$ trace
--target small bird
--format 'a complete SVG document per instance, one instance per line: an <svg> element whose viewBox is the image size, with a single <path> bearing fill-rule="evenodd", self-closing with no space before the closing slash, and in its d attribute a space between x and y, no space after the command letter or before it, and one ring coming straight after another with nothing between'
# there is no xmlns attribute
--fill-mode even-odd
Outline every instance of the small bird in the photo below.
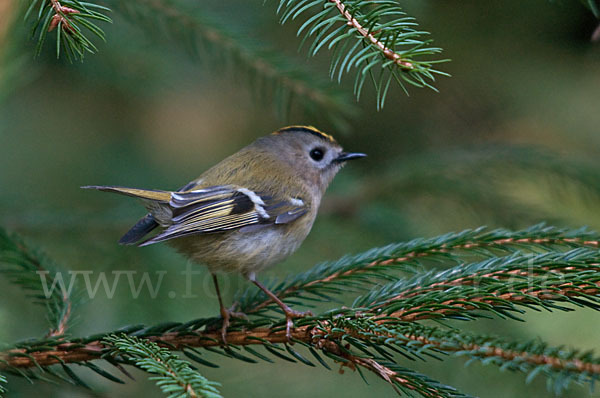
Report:
<svg viewBox="0 0 600 398"><path fill-rule="evenodd" d="M218 284L216 272L239 272L258 287L281 308L286 318L286 334L289 340L294 318L306 316L311 312L299 312L290 308L255 278L258 272L281 261L295 251L308 235L315 220L322 197L333 178L347 161L366 157L365 153L346 153L333 137L310 126L290 126L258 139L217 164L177 191L152 190L110 186L85 186L81 188L113 192L141 199L148 212L120 239L119 244L144 246L165 241L193 261L207 266L213 278L223 320L221 332L224 343L231 316L244 316L224 307ZM158 233L148 236L156 228Z"/></svg>

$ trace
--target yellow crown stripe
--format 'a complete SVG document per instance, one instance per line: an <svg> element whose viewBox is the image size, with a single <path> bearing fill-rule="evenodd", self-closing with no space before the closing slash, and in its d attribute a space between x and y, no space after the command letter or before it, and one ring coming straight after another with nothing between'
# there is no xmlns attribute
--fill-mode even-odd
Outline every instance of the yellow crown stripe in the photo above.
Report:
<svg viewBox="0 0 600 398"><path fill-rule="evenodd" d="M312 126L297 125L293 125L282 128L272 134L279 134L289 132L303 132L315 135L325 140L335 143L336 141L332 136L323 132Z"/></svg>

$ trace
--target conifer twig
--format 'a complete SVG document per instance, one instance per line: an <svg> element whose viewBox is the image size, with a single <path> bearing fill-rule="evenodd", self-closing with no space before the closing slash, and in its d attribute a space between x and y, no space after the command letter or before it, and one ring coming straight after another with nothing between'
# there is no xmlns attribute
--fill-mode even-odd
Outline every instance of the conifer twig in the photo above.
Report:
<svg viewBox="0 0 600 398"><path fill-rule="evenodd" d="M305 21L298 30L298 35L303 35L302 44L312 38L308 53L314 57L322 48L332 50L333 54L330 69L330 77L340 82L343 75L355 68L354 93L359 99L366 79L372 82L377 94L377 109L382 108L392 81L397 82L406 92L405 83L418 87L427 87L435 89L432 85L435 80L435 75L448 75L435 69L434 65L446 60L427 60L422 57L440 53L442 49L431 46L431 41L422 39L429 33L417 30L414 18L407 17L397 2L385 0L369 1L357 0L280 0L278 9L282 24L306 14Z"/></svg>
<svg viewBox="0 0 600 398"><path fill-rule="evenodd" d="M62 297L63 306L63 310L58 322L57 326L55 328L51 328L47 336L50 337L58 337L64 335L66 331L68 323L70 319L71 314L72 306L71 300L67 294L63 294Z"/></svg>
<svg viewBox="0 0 600 398"><path fill-rule="evenodd" d="M48 29L49 32L55 29L57 26L62 25L62 29L70 33L73 33L74 29L69 20L68 16L71 14L79 14L81 11L61 5L58 0L50 0L50 4L53 10L54 10L54 14L51 19Z"/></svg>
<svg viewBox="0 0 600 398"><path fill-rule="evenodd" d="M113 335L105 338L103 342L113 349L108 355L123 356L134 361L135 365L156 376L151 377L161 389L171 397L182 396L193 398L217 398L221 397L216 387L218 383L210 382L196 371L186 362L180 359L168 350L152 342L134 337L123 335L119 336Z"/></svg>
<svg viewBox="0 0 600 398"><path fill-rule="evenodd" d="M353 26L361 35L375 46L380 49L385 57L393 62L403 68L410 69L414 68L412 63L404 60L401 55L385 45L380 39L376 38L374 34L360 24L360 22L347 10L345 5L342 0L328 0L335 4L340 13L348 20L348 25Z"/></svg>
<svg viewBox="0 0 600 398"><path fill-rule="evenodd" d="M49 32L56 31L56 54L58 58L63 52L70 61L75 60L83 60L84 54L97 52L97 48L87 36L89 34L105 41L104 31L93 21L112 23L111 19L101 12L109 12L110 9L91 2L81 2L77 0L29 0L24 20L34 19L31 38L37 37L36 55L40 54Z"/></svg>
<svg viewBox="0 0 600 398"><path fill-rule="evenodd" d="M4 375L0 374L0 394L3 394L7 392L7 391L5 387L5 383L6 385L7 380Z"/></svg>
<svg viewBox="0 0 600 398"><path fill-rule="evenodd" d="M541 224L521 231L494 230L488 231L483 228L468 230L455 234L447 234L442 239L438 238L424 241L418 239L395 248L382 247L381 251L387 252L384 259L371 260L371 258L359 255L355 258L348 259L346 267L339 267L337 262L314 267L321 271L322 278L311 278L312 270L305 273L306 279L301 275L281 289L275 291L279 298L283 299L299 292L319 288L371 272L374 268L405 264L408 270L428 258L443 258L447 261L452 261L458 264L462 258L460 253L471 252L475 249L488 249L496 252L489 252L490 257L501 252L510 253L521 249L527 246L545 251L557 246L568 247L580 246L595 247L600 247L600 236L583 230L579 231L571 231L550 227ZM246 313L257 313L272 304L272 300L263 295L254 298L254 303L249 303L243 308ZM375 250L373 257L382 256L380 252ZM462 280L456 280L455 285L462 284ZM484 253L480 251L476 255L484 257ZM260 302L258 297L263 298Z"/></svg>
<svg viewBox="0 0 600 398"><path fill-rule="evenodd" d="M50 323L50 328L47 337L56 337L64 335L71 317L73 303L72 298L73 292L54 290L47 296L40 279L42 274L54 276L56 266L44 255L33 250L15 236L10 235L0 227L0 273L5 275L13 282L32 294L36 302L45 306L48 310L48 316Z"/></svg>

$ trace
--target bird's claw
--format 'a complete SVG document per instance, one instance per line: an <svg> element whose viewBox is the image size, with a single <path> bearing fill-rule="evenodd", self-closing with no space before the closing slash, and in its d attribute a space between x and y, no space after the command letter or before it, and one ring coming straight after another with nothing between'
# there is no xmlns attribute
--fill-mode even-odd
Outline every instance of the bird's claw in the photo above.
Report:
<svg viewBox="0 0 600 398"><path fill-rule="evenodd" d="M221 331L221 335L223 344L227 346L227 340L226 338L227 330L230 325L230 319L235 318L247 320L249 319L246 313L233 311L235 303L231 308L227 309L223 307L221 309L222 324Z"/></svg>
<svg viewBox="0 0 600 398"><path fill-rule="evenodd" d="M303 318L309 316L313 316L313 313L311 311L307 311L303 312L294 310L288 307L285 311L286 321L286 336L287 340L291 343L291 331L294 327L293 319L298 318Z"/></svg>
<svg viewBox="0 0 600 398"><path fill-rule="evenodd" d="M226 310L229 314L232 317L240 319L249 320L249 319L248 315L240 311L235 311L239 304L238 302L234 302L230 308Z"/></svg>

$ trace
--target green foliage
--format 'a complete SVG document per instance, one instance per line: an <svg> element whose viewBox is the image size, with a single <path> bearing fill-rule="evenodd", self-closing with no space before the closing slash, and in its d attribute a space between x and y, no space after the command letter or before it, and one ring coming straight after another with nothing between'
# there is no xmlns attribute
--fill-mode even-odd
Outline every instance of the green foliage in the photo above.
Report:
<svg viewBox="0 0 600 398"><path fill-rule="evenodd" d="M309 0L280 0L278 11L281 13L281 23L306 15L305 20L298 30L298 35L303 35L303 43L311 40L308 52L312 57L325 47L334 51L330 72L331 77L341 81L342 75L356 69L354 93L359 98L365 82L368 78L373 84L377 93L377 108L383 107L391 82L395 81L405 89L403 82L418 87L431 87L435 74L445 74L433 68L434 64L441 61L428 60L427 56L438 54L442 49L431 46L431 41L422 38L429 33L418 30L415 20L404 13L396 1L382 0L373 1L355 0L337 1Z"/></svg>
<svg viewBox="0 0 600 398"><path fill-rule="evenodd" d="M600 19L600 2L597 1L599 0L581 0L583 4L585 4L592 12L596 18Z"/></svg>
<svg viewBox="0 0 600 398"><path fill-rule="evenodd" d="M132 360L136 366L155 376L149 378L155 381L165 395L170 398L181 397L196 397L217 398L221 397L216 387L218 383L209 381L191 367L189 363L180 359L166 348L160 347L155 343L122 334L121 336L113 335L107 337L103 340L108 346L113 348L109 355L120 355Z"/></svg>
<svg viewBox="0 0 600 398"><path fill-rule="evenodd" d="M435 74L445 74L432 68L437 61L423 58L441 51L422 38L427 32L417 30L414 18L407 16L395 1L383 0L374 1L354 0L348 1L281 0L278 9L283 23L307 13L306 22L298 29L298 35L304 34L303 44L310 38L314 40L308 49L311 56L324 47L335 50L330 70L331 77L340 81L343 74L356 69L354 92L359 98L366 79L372 81L377 93L377 106L382 108L392 80L419 87L431 87ZM133 3L115 2L115 8L123 10L129 15L141 16L137 23L151 30L157 27L157 19L163 19L175 42L183 44L198 54L197 40L201 39L205 47L201 50L220 55L215 61L223 66L223 53L228 54L235 70L259 77L253 84L261 91L265 90L273 95L273 102L281 113L287 111L293 98L308 97L308 103L329 108L338 121L340 114L349 114L351 109L339 100L344 96L337 95L322 82L314 81L314 74L309 74L285 57L248 40L242 35L233 33L230 21L221 22L207 16L205 11L186 7L184 2L173 3L167 0L146 0ZM49 31L56 31L56 52L58 57L63 50L69 59L83 59L86 52L93 53L98 49L86 35L91 34L105 41L104 31L92 21L111 22L110 18L103 14L111 9L89 2L48 0L31 0L24 19L33 20L32 36L38 40L37 51L39 55Z"/></svg>
<svg viewBox="0 0 600 398"><path fill-rule="evenodd" d="M333 89L328 81L269 43L261 43L247 38L254 36L248 32L240 32L235 21L212 16L206 9L189 5L184 1L158 0L143 0L134 2L109 1L114 10L130 18L136 25L155 35L160 31L168 33L159 40L168 47L174 44L187 48L194 57L211 61L214 73L221 73L224 65L228 65L231 73L265 100L285 120L296 105L307 115L314 118L324 115L326 120L339 130L349 130L349 118L357 111L344 92ZM367 1L363 0L280 0L277 9L282 24L300 19L297 35L302 36L301 45L308 47L308 55L313 56L323 49L332 50L329 77L340 82L345 74L354 73L353 92L359 99L367 79L375 89L377 109L382 108L391 86L398 83L407 92L406 85L434 88L435 75L448 75L436 69L438 63L447 61L435 58L442 50L433 46L428 33L419 28L414 18L406 14L396 0ZM28 0L24 19L31 25L31 37L37 41L36 54L40 54L49 35L53 36L57 58L64 53L69 60L82 60L86 53L98 52L93 38L106 40L102 24L113 22L106 14L110 9L95 3L76 0ZM585 4L597 15L598 7L596 0L584 0Z"/></svg>
<svg viewBox="0 0 600 398"><path fill-rule="evenodd" d="M547 376L549 390L558 395L562 394L573 383L593 385L598 379L597 369L600 364L600 359L591 352L584 352L562 346L554 347L539 340L525 341L509 341L496 336L477 335L454 328L448 329L417 324L409 321L392 325L381 325L374 323L368 326L362 325L360 329L369 329L370 344L377 343L379 352L401 350L403 356L411 360L427 360L427 357L442 359L450 355L467 359L467 365L474 362L495 366L504 371L520 372L527 375L526 382L531 382L538 374ZM351 335L344 338L349 344L365 349L365 340L360 341ZM352 327L352 321L339 327Z"/></svg>
<svg viewBox="0 0 600 398"><path fill-rule="evenodd" d="M388 306L401 296L402 302L401 309L408 302L409 307L418 307L420 311L427 312L420 303L431 303L436 308L438 303L457 300L463 305L478 305L468 301L471 295L478 300L482 295L502 293L507 294L519 294L526 304L532 299L534 305L551 308L551 301L571 301L568 295L563 293L560 289L549 289L552 293L552 297L545 301L539 300L527 294L543 291L549 286L560 286L567 274L570 286L593 284L597 282L594 273L598 272L598 249L578 248L564 252L553 252L538 254L525 254L517 253L507 256L491 258L484 261L461 265L444 271L431 271L418 273L412 278L399 280L371 290L368 294L357 299L355 306L364 306L386 304L386 312L392 313L397 309L396 305ZM516 306L509 301L498 297L490 308L501 307L505 310L517 312ZM595 309L597 300L592 296L586 301L574 301L573 304L590 306ZM461 289L446 289L460 284Z"/></svg>
<svg viewBox="0 0 600 398"><path fill-rule="evenodd" d="M560 325L554 313L598 307L597 233L538 226L520 231L479 229L398 243L326 263L270 284L289 305L313 307L314 317L297 320L294 345L282 339L283 319L277 308L257 289L250 288L238 296L250 319L233 321L227 347L220 345L218 316L183 322L161 322L216 307L208 298L182 309L172 300L132 302L122 295L109 303L110 312L77 310L95 336L46 336L47 329L33 331L22 317L28 304L6 297L2 314L9 329L39 337L0 348L0 371L9 376L11 390L20 390L12 375L30 379L37 390L41 381L95 386L98 378L129 383L126 371L134 363L124 355L110 356L112 348L101 344L105 336L125 334L182 354L196 366L220 367L228 371L208 377L228 384L229 364L245 370L245 363L265 362L259 371L281 361L335 370L321 376L343 385L334 373L342 364L347 373L378 375L405 395L457 395L447 384L463 377L461 390L477 389L479 369L460 369L452 356L487 366L487 372L506 371L518 382L545 379L555 394L578 383L592 386L598 374L598 356L559 344L593 345L595 341L556 339L558 333L584 334L596 318L589 310L573 325ZM595 148L592 90L584 83L593 73L595 59L582 33L593 28L576 4L548 4L527 26L512 30L513 20L503 14L508 4L494 4L477 28L452 24L452 37L443 38L465 80L444 82L445 92L435 98L419 95L408 103L401 97L383 114L357 121L355 128L363 133L341 141L351 149L366 150L372 157L367 178L354 178L350 169L340 181L345 198L330 196L323 206L320 225L308 248L337 253L343 245L382 241L481 224L520 226L544 219L561 224L597 224L599 185L597 162L584 160ZM5 103L3 164L4 222L27 234L36 234L56 251L82 257L81 266L140 263L151 267L171 261L164 250L154 247L155 252L115 249L106 234L125 228L127 207L104 213L86 201L73 206L77 193L71 189L82 179L143 179L146 174L169 185L187 165L181 156L163 152L164 142L202 144L190 155L195 163L213 136L179 135L176 140L156 129L139 144L147 123L163 110L164 98L146 98L136 82L170 85L163 77L190 71L189 65L162 65L153 54L169 63L175 46L184 47L211 66L211 75L236 76L241 89L248 83L285 114L292 103L312 107L311 115L335 113L345 122L347 98L329 107L330 85L316 81L295 58L272 48L279 43L294 49L298 46L257 21L256 15L236 13L241 2L226 5L227 17L214 18L206 7L183 7L190 2L108 2L118 18L124 15L145 33L142 38L119 23L106 27L110 50L82 65L67 65L51 56L30 60L44 74L37 80L29 68L24 71L19 60L33 58L19 31L7 27L8 44L19 52L2 57L13 64L13 76L35 82ZM489 326L481 317L516 318L530 322L530 310L551 310L552 327L539 330L542 338L559 342L554 346L522 334L535 333L539 323L526 327L511 321L494 320L499 337L477 332ZM418 5L433 29L446 19L450 4ZM1 262L13 282L36 274L18 264ZM316 6L286 21L286 35L315 15ZM256 121L246 120L236 133L241 141L257 134ZM439 359L447 366L438 383L428 378L430 365ZM555 153L500 145L497 140L559 149ZM153 318L147 325L134 325L117 332L101 327ZM480 15L475 5L462 4L459 14L470 20ZM520 55L499 63L490 49ZM304 254L314 252L306 247L288 265L299 269ZM95 257L80 251L82 239L94 247ZM168 123L198 120L176 113ZM317 40L318 31L304 38L304 50ZM510 4L530 14L539 5ZM259 31L267 38L259 45L248 38ZM347 83L361 65L343 71ZM280 373L304 372L306 368L290 366ZM174 85L203 80L177 77ZM50 350L57 353L54 363L43 358ZM347 35L348 49L361 38ZM503 394L509 386L501 386L488 394ZM341 229L344 237L324 244ZM353 219L338 226L334 216ZM56 37L57 29L47 34L46 45ZM235 115L236 108L223 106L223 113ZM146 45L144 55L130 53ZM132 76L138 79L126 86L123 81ZM487 147L469 144L491 140ZM96 373L79 372L80 364ZM239 23L253 20L246 31ZM181 266L175 257L172 274ZM234 144L220 143L224 152ZM548 95L549 80L556 95ZM90 308L103 306L100 298ZM119 395L117 385L108 395ZM344 394L348 386L335 385ZM180 108L181 96L172 103ZM90 359L79 363L77 355Z"/></svg>
<svg viewBox="0 0 600 398"><path fill-rule="evenodd" d="M37 40L36 52L39 56L49 32L55 32L56 48L57 59L63 51L70 61L83 59L86 53L97 53L97 48L88 36L95 36L104 41L105 37L103 30L92 21L97 21L110 23L111 19L103 13L110 12L109 8L88 2L81 2L77 0L30 0L24 19L32 21L31 36Z"/></svg>
<svg viewBox="0 0 600 398"><path fill-rule="evenodd" d="M600 359L591 353L560 346L551 346L541 340L519 341L454 328L450 322L455 320L472 321L485 317L523 320L525 309L571 311L576 308L600 309L600 234L583 229L565 229L537 225L520 231L476 229L391 245L315 266L307 272L273 286L280 297L295 305L332 301L345 302L348 296L354 296L353 304L330 309L296 321L291 341L285 340L285 321L268 297L248 292L241 295L241 305L250 318L233 320L228 330L226 346L220 341L219 318L196 319L186 323L168 322L152 326L134 325L84 338L47 337L18 343L0 354L0 369L33 380L62 380L82 386L88 385L72 371L70 362L82 364L104 378L119 383L123 381L90 361L102 358L126 375L123 365L136 366L150 373L167 396L219 396L214 383L206 380L189 363L178 358L173 352L178 351L201 366L218 367L217 363L205 359L200 349L248 363L282 360L330 369L331 360L361 374L364 369L387 381L400 394L428 397L465 397L463 393L407 367L405 360L418 361L442 360L454 356L526 375L528 381L544 374L552 391L558 395L574 383L592 385L600 376ZM4 247L17 246L13 239L4 234ZM436 320L440 325L432 327L428 320ZM254 349L252 345L262 346L264 353ZM61 373L52 368L60 365ZM19 262L30 258L21 256Z"/></svg>
<svg viewBox="0 0 600 398"><path fill-rule="evenodd" d="M403 367L392 361L388 361L384 356L377 359L374 371L381 372L379 376L390 383L399 396L413 396L417 393L424 397L468 398L472 396L459 392L454 388L434 380L427 376L413 370ZM386 374L393 372L394 376L386 380ZM370 366L372 362L366 362L366 367ZM383 367L382 370L379 366Z"/></svg>
<svg viewBox="0 0 600 398"><path fill-rule="evenodd" d="M0 396L3 396L7 391L4 385L7 383L7 380L4 375L0 374Z"/></svg>
<svg viewBox="0 0 600 398"><path fill-rule="evenodd" d="M369 291L375 296L383 293L381 289L391 288L395 284L419 283L392 275L390 271L421 272L412 278L416 280L427 277L438 277L442 279L449 276L442 274L438 275L435 270L426 272L425 267L429 265L460 266L456 269L460 274L469 273L461 268L466 261L482 261L478 264L469 266L475 269L500 266L505 263L510 267L519 258L525 263L534 261L531 255L526 255L522 251L531 251L539 253L552 253L562 256L562 251L579 247L586 242L594 242L600 239L600 235L585 229L572 230L547 226L540 224L520 231L512 231L504 229L489 230L482 228L447 234L431 239L418 238L410 241L373 249L357 255L346 256L336 261L319 264L305 272L278 283L271 283L270 289L282 298L292 295L295 301L301 300L309 305L311 301L334 300L333 296L352 290L356 292ZM265 303L266 297L262 292L253 289L248 289L236 298L244 312L251 313L264 310L260 303ZM387 281L375 294L374 285L380 285ZM455 271L449 270L448 275Z"/></svg>
<svg viewBox="0 0 600 398"><path fill-rule="evenodd" d="M439 354L438 346L442 346L441 351L460 357L464 357L468 359L467 365L473 362L480 362L486 365L498 366L502 370L521 372L527 375L526 382L530 382L539 375L545 375L548 379L548 389L557 395L562 394L573 383L588 384L593 385L598 379L598 374L577 369L578 364L586 364L589 368L600 365L600 358L589 351L583 352L563 346L554 347L538 339L527 341L508 341L496 336L478 335L456 329L446 330L439 328L424 326L409 325L401 327L400 335L422 336L422 340L415 340L411 347L413 351L421 353L428 352L432 355ZM560 364L568 361L573 364L571 368L563 368L559 371ZM533 361L524 360L529 356Z"/></svg>
<svg viewBox="0 0 600 398"><path fill-rule="evenodd" d="M6 276L8 280L20 286L36 304L44 305L47 309L47 315L50 326L49 335L61 335L65 333L69 323L74 304L73 298L78 296L75 289L50 289L57 276L57 266L52 261L38 251L30 248L19 238L14 235L10 235L7 231L0 227L0 273ZM42 277L46 279L47 285L42 284ZM67 293L64 297L63 292Z"/></svg>

